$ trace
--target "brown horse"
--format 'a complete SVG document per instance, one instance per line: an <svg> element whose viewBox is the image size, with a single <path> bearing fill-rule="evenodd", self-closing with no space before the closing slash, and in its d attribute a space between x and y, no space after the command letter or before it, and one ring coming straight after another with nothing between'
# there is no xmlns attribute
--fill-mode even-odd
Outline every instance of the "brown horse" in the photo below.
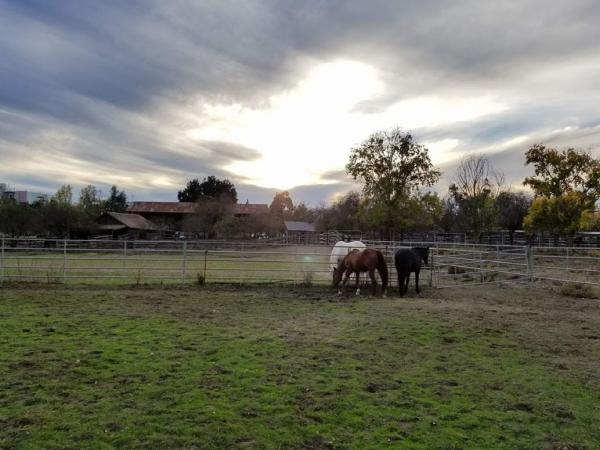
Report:
<svg viewBox="0 0 600 450"><path fill-rule="evenodd" d="M356 295L360 294L359 283L359 277L361 272L368 272L372 282L372 292L375 296L377 284L374 271L378 271L382 281L382 292L385 297L388 281L388 268L383 254L376 249L368 249L360 250L355 249L348 253L340 262L334 272L333 279L333 286L337 287L345 274L340 293L345 292L346 283L353 272L356 274Z"/></svg>

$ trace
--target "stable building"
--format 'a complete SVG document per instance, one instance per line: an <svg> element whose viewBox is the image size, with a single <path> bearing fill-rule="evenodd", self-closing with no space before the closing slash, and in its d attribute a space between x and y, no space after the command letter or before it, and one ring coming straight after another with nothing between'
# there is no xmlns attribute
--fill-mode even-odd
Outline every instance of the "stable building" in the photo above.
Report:
<svg viewBox="0 0 600 450"><path fill-rule="evenodd" d="M120 238L135 239L151 239L160 237L161 231L159 227L140 215L135 214L112 212L104 212L96 221L99 232L109 234L114 239Z"/></svg>

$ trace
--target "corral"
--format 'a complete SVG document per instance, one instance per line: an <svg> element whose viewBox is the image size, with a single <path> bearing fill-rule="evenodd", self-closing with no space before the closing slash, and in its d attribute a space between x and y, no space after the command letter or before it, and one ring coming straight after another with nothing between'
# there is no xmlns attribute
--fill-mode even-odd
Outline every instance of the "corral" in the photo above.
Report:
<svg viewBox="0 0 600 450"><path fill-rule="evenodd" d="M114 446L126 448L534 448L597 448L600 441L600 376L600 312L597 300L576 299L525 287L452 289L446 290L426 288L422 297L389 298L339 297L326 287L208 285L203 287L163 286L129 287L6 285L0 291L0 448L94 448Z"/></svg>
<svg viewBox="0 0 600 450"><path fill-rule="evenodd" d="M600 304L597 299L600 268L597 249L431 244L431 263L422 274L423 295L416 297L412 283L407 297L399 298L393 289L387 298L363 296L340 297L330 287L329 246L301 246L270 242L42 241L5 239L2 246L0 280L0 448L91 448L115 446L129 448L549 448L597 448L600 443L600 345ZM414 243L368 242L391 258L395 249Z"/></svg>
<svg viewBox="0 0 600 450"><path fill-rule="evenodd" d="M331 280L329 257L332 249L331 245L294 245L279 242L178 241L52 240L15 240L3 238L0 243L0 283L8 281L24 281L48 283L88 283L115 284L178 283L182 284L224 282L243 284L271 282L299 284L328 284ZM526 282L567 283L600 286L600 249L589 247L538 247L427 242L365 241L367 246L381 250L387 258L393 286L395 281L392 255L397 249L417 245L430 247L431 263L422 275L422 283L437 287Z"/></svg>

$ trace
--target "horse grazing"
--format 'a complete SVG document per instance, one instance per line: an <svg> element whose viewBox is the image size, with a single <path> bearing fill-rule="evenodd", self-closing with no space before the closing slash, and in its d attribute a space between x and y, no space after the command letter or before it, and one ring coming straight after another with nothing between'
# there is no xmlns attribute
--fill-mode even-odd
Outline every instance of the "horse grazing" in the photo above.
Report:
<svg viewBox="0 0 600 450"><path fill-rule="evenodd" d="M382 292L385 297L388 281L388 268L383 254L377 250L368 248L363 250L353 250L342 259L334 272L333 281L333 286L337 287L345 274L342 284L342 290L345 294L345 287L348 280L352 273L356 273L356 295L360 295L359 280L360 272L368 272L372 282L372 292L375 296L377 284L375 277L375 270L377 270L382 280Z"/></svg>
<svg viewBox="0 0 600 450"><path fill-rule="evenodd" d="M416 292L420 294L419 283L419 274L422 263L428 264L429 248L421 247L417 247L409 249L401 249L396 251L394 259L398 277L399 294L402 296L407 292L410 275L411 271L415 273L415 278Z"/></svg>

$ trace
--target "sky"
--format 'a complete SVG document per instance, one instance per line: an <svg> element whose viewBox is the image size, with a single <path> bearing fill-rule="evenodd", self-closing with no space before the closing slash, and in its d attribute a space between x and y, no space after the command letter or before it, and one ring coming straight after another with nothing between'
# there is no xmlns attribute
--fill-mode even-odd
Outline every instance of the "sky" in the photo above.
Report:
<svg viewBox="0 0 600 450"><path fill-rule="evenodd" d="M479 1L287 0L122 1L70 0L55 1L0 0L0 181L20 189L52 193L67 182L77 189L91 183L106 192L113 183L126 191L130 200L173 200L188 180L213 175L233 181L240 201L269 203L276 191L289 190L294 200L317 205L358 187L343 171L351 149L377 130L399 126L427 146L433 163L445 173L435 189L443 196L461 157L482 152L515 190L533 169L524 165L524 152L536 142L559 148L574 147L600 155L600 4L596 0L483 2Z"/></svg>

